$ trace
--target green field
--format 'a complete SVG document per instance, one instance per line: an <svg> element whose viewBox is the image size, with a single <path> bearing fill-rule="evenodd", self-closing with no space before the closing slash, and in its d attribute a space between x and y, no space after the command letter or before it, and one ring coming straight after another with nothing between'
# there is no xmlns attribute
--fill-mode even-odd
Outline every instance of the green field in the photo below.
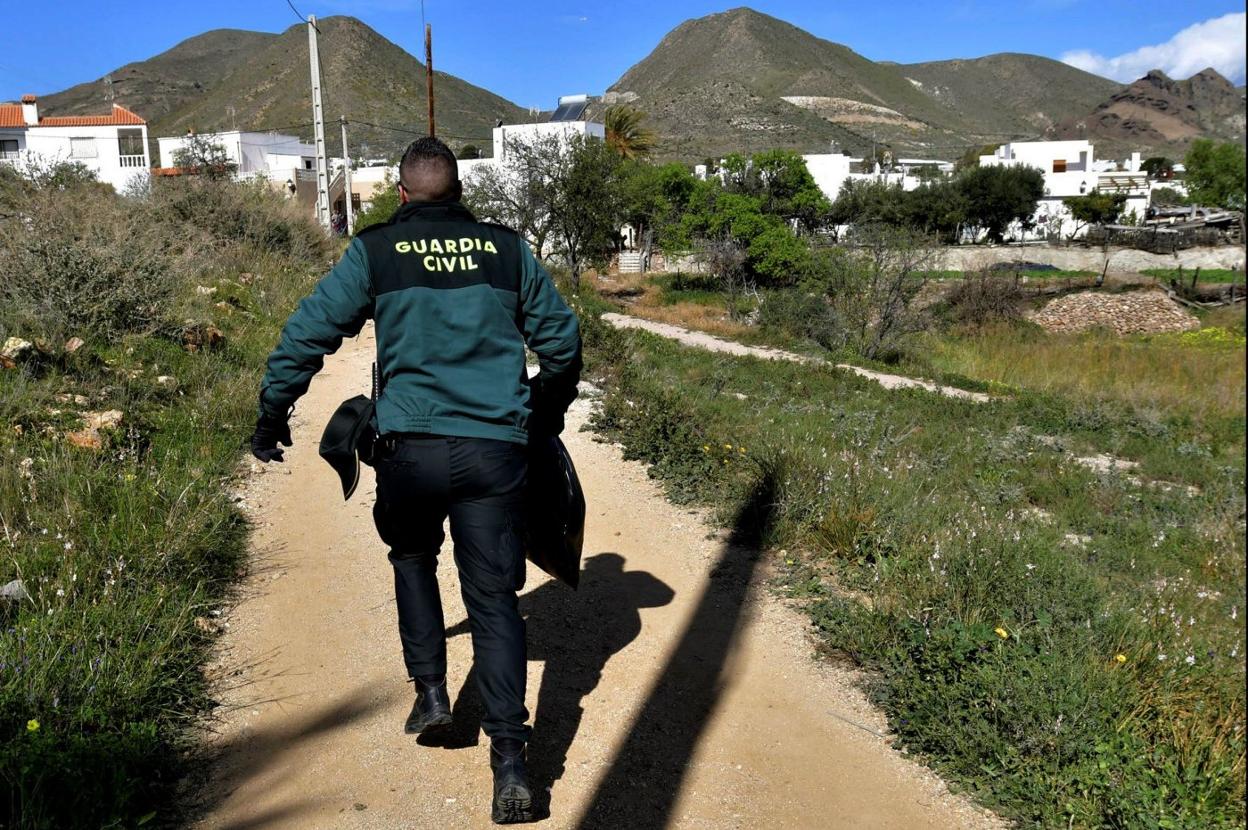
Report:
<svg viewBox="0 0 1248 830"><path fill-rule="evenodd" d="M1201 283L1236 283L1243 286L1245 279L1244 270L1239 270L1208 268L1201 268L1197 274L1197 269L1191 268L1182 269L1175 268L1171 269L1145 269L1141 273L1154 277L1167 284L1172 279L1180 279L1188 283L1195 275Z"/></svg>
<svg viewBox="0 0 1248 830"><path fill-rule="evenodd" d="M1242 827L1244 786L1244 442L1242 326L1225 334L1113 344L1093 338L1022 343L997 356L1013 338L1006 330L935 344L930 366L1012 385L995 403L973 404L919 392L887 392L874 383L833 369L729 357L688 349L647 334L618 332L586 320L590 368L607 390L595 427L647 463L674 499L716 506L722 521L770 550L784 591L803 602L831 654L848 656L869 671L871 691L904 746L1003 815L1027 827ZM1139 466L1095 469L1076 460L1100 454ZM583 314L602 306L594 297L583 297ZM1002 369L1022 361L1032 367L1009 374Z"/></svg>

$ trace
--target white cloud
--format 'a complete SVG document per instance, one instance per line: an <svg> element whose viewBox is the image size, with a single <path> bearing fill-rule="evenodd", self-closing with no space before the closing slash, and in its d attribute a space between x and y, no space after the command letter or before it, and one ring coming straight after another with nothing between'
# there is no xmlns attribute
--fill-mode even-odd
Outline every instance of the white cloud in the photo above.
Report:
<svg viewBox="0 0 1248 830"><path fill-rule="evenodd" d="M1245 31L1247 14L1241 12L1228 14L1188 26L1163 43L1145 46L1114 57L1106 57L1088 50L1069 51L1061 56L1060 61L1087 71L1123 82L1134 81L1153 69L1160 69L1173 78L1184 79L1210 66L1234 82L1243 83L1245 76Z"/></svg>

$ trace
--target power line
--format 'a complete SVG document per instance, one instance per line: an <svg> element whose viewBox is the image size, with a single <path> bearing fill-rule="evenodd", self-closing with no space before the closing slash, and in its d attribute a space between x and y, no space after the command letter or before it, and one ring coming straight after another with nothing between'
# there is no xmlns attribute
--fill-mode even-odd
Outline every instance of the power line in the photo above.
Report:
<svg viewBox="0 0 1248 830"><path fill-rule="evenodd" d="M287 4L294 13L301 23L307 23L309 22L306 16L302 15L293 4L292 0L286 0ZM315 28L319 35L320 31L318 27L312 23L314 30Z"/></svg>

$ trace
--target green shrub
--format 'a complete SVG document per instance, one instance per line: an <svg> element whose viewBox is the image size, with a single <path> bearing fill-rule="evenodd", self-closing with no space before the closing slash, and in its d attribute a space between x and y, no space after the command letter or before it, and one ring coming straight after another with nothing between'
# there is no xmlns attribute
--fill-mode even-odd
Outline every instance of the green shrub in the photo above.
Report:
<svg viewBox="0 0 1248 830"><path fill-rule="evenodd" d="M20 219L0 219L0 334L34 339L72 333L87 342L70 355L54 340L38 361L21 357L16 368L0 369L0 552L0 585L20 578L29 597L17 604L0 603L0 826L16 828L130 827L151 823L177 824L172 801L175 785L194 760L195 721L214 705L201 670L213 641L208 611L222 603L245 566L246 524L223 485L236 473L265 358L295 300L309 290L328 253L325 238L310 220L291 213L278 196L224 182L182 182L133 200L87 186L62 190L25 183L9 206ZM221 347L194 351L150 331L185 314L224 333ZM65 439L87 409L123 412L119 427L100 431L98 450L73 446ZM156 382L161 374L174 378L176 386Z"/></svg>

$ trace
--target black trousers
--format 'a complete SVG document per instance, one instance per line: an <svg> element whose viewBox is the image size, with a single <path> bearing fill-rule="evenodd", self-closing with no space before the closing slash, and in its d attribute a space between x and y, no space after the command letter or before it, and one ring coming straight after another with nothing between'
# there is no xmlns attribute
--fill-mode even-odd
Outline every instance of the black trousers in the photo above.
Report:
<svg viewBox="0 0 1248 830"><path fill-rule="evenodd" d="M525 622L518 612L517 593L525 581L525 559L521 542L524 515L523 492L527 468L527 447L499 440L434 436L391 436L384 439L376 464L377 490L374 519L381 538L391 549L389 558L394 570L400 636L408 676L446 674L445 624L436 574L437 555L444 539L443 524L448 514L463 598L467 610L480 691L484 704L483 731L492 738L529 739L528 712L525 706L526 664Z"/></svg>

